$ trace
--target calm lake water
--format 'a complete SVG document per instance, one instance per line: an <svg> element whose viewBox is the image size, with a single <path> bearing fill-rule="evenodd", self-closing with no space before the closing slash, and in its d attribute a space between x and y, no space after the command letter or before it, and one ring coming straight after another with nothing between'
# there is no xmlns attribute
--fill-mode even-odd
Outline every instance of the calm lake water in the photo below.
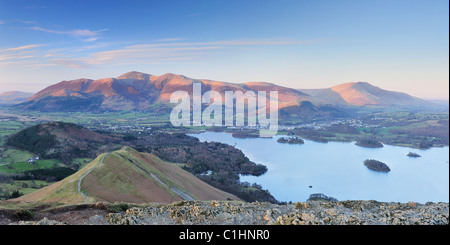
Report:
<svg viewBox="0 0 450 245"><path fill-rule="evenodd" d="M429 202L449 202L449 147L421 150L404 147L386 145L382 148L366 148L357 146L353 143L345 143L337 142L321 143L305 140L305 144L299 145L282 144L277 142L279 135L271 139L256 138L248 139L233 138L230 133L212 132L205 132L191 135L202 141L213 141L233 145L240 150L253 162L266 165L268 169L267 173L259 177L249 176L241 176L241 181L260 184L272 194L278 201L306 201L311 193L322 193L340 200L368 200L404 202L412 201L422 203ZM386 163L392 170L388 173L376 172L368 169L362 162L367 159L375 159ZM421 154L421 158L413 158L406 156L410 152Z"/></svg>

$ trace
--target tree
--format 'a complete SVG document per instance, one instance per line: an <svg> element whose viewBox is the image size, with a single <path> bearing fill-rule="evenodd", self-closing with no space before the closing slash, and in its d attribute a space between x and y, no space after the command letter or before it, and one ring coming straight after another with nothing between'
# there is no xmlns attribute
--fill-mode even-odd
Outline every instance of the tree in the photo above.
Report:
<svg viewBox="0 0 450 245"><path fill-rule="evenodd" d="M21 196L24 194L20 193L17 189L16 191L13 191L11 195L11 198L16 198Z"/></svg>

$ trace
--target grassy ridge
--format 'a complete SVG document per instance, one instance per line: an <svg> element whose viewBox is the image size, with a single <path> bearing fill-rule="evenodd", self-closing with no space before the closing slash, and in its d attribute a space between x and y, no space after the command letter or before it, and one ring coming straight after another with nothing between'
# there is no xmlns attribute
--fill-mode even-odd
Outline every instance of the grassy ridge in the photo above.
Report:
<svg viewBox="0 0 450 245"><path fill-rule="evenodd" d="M27 195L21 197L15 200L28 201L70 203L82 203L86 201L92 203L97 201L142 203L147 202L162 202L166 203L184 200L185 197L192 197L193 200L225 200L230 197L237 201L238 198L212 187L201 181L191 174L177 166L173 164L166 163L154 155L144 153L140 153L128 147L111 153L106 156L103 154L99 156L76 173L56 183ZM90 197L86 199L78 192L78 183L82 178L81 185L81 192ZM103 162L99 161L104 157Z"/></svg>
<svg viewBox="0 0 450 245"><path fill-rule="evenodd" d="M95 167L103 156L104 154L100 155L90 163L77 172L62 180L44 188L38 190L28 195L20 197L19 200L31 200L41 202L48 202L71 203L83 203L83 197L78 191L78 181L86 172Z"/></svg>
<svg viewBox="0 0 450 245"><path fill-rule="evenodd" d="M89 187L93 185L98 189L99 186L117 194L131 196L138 200L147 200L145 195L139 187L139 183L134 179L138 179L142 182L148 181L151 182L165 193L169 194L173 200L179 200L180 197L173 190L174 188L194 196L169 177L171 171L167 170L167 168L170 164L166 163L155 156L147 155L143 155L131 148L123 148L122 150L113 152L105 158L103 163L96 167L92 172L89 177L95 176L96 180L88 185L82 184L89 194L90 192L95 196L99 196L89 191ZM112 200L104 196L100 198L111 202ZM177 167L173 171L185 171ZM84 183L90 182L88 180Z"/></svg>

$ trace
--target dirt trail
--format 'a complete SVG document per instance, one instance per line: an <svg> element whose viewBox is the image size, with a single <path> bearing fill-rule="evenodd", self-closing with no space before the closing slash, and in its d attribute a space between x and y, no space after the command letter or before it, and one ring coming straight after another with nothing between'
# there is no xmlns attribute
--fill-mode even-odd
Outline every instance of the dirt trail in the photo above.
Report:
<svg viewBox="0 0 450 245"><path fill-rule="evenodd" d="M174 193L179 196L184 200L191 201L195 200L196 199L179 189L175 187L170 187L168 186L154 174L149 172L142 167L140 165L136 164L137 167L142 170L146 173L149 174L152 179L153 179L165 188L168 189ZM77 192L83 196L84 202L86 205L88 196L84 193L81 190L81 184L83 179L93 170L99 165L103 163L103 160L111 153L106 153L101 159L101 160L97 163L90 169L84 174L82 175L78 181L77 188ZM126 151L128 147L126 146L120 151Z"/></svg>
<svg viewBox="0 0 450 245"><path fill-rule="evenodd" d="M188 201L192 201L196 199L192 197L192 196L175 187L170 187L164 183L161 179L157 178L159 177L153 173L149 172L137 163L134 163L137 167L149 175L153 179L165 188L168 189L174 193L179 196L184 200ZM128 147L126 145L122 150L122 151L126 151Z"/></svg>
<svg viewBox="0 0 450 245"><path fill-rule="evenodd" d="M83 196L84 202L85 203L87 203L87 200L88 196L81 191L81 185L82 181L91 171L95 169L98 165L103 163L103 160L111 153L106 153L101 159L101 160L97 163L83 175L82 175L78 181L77 190L77 192Z"/></svg>

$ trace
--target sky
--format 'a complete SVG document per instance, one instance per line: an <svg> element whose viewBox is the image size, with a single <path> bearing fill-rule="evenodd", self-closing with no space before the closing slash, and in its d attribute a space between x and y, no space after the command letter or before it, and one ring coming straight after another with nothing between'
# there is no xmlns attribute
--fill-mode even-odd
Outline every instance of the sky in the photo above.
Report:
<svg viewBox="0 0 450 245"><path fill-rule="evenodd" d="M297 89L326 88L342 83L364 81L388 90L404 92L423 98L449 99L449 0L443 0L279 0L50 0L0 0L0 92L11 91L37 92L54 83L81 78L99 79L118 76L129 71L137 71L155 75L168 73L181 74L187 77L239 83L253 81L263 81Z"/></svg>

